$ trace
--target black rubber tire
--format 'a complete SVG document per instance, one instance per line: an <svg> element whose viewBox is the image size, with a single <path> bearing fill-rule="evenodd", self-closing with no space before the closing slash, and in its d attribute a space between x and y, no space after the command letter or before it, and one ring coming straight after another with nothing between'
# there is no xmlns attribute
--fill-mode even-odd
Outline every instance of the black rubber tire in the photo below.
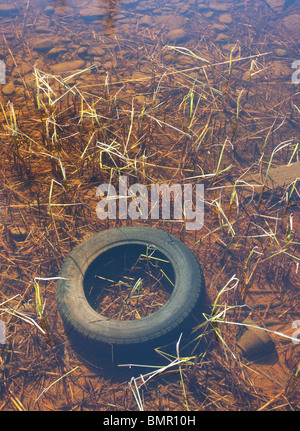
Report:
<svg viewBox="0 0 300 431"><path fill-rule="evenodd" d="M190 316L200 311L204 293L204 280L201 267L191 250L182 242L173 236L163 231L154 228L138 226L134 227L123 227L106 230L96 234L83 242L70 253L63 264L59 276L63 278L57 281L56 297L58 309L66 328L74 334L94 345L126 346L128 352L131 347L135 348L139 345L152 344L167 339L171 342L170 335L173 334L177 337ZM109 319L99 314L90 306L84 293L84 277L90 265L101 254L117 246L131 244L153 245L168 258L173 267L175 278L175 284L171 296L164 305L151 315L140 319L126 321Z"/></svg>

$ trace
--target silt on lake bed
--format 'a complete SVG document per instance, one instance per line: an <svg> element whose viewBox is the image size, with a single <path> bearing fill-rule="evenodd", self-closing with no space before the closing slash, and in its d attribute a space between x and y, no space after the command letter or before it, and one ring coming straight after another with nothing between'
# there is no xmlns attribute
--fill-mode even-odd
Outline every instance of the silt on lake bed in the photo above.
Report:
<svg viewBox="0 0 300 431"><path fill-rule="evenodd" d="M1 265L0 330L0 410L176 411L181 410L299 411L299 176L299 63L299 2L283 0L123 1L48 1L18 0L12 4L0 3L1 46L0 51L1 152L0 189L0 261ZM200 315L192 315L192 326L167 345L156 345L150 362L118 362L113 370L99 360L96 368L74 350L58 312L55 294L62 263L76 247L99 232L132 225L159 229L183 242L201 264L206 282L206 295ZM98 218L96 210L100 198L96 194L98 186L109 184L117 190L120 178L126 176L129 185L142 184L149 190L152 185L190 185L195 199L197 185L204 185L204 223L201 229L186 230L187 219L163 218L160 211L157 218ZM160 295L162 281L169 282L156 263L151 248L142 251L143 265L148 263L147 284L139 268L133 273L109 263L105 274L95 274L106 279L96 283L102 294L101 312L138 320L148 313L162 306L167 296ZM244 321L267 332L274 346L271 353L249 358L237 347Z"/></svg>

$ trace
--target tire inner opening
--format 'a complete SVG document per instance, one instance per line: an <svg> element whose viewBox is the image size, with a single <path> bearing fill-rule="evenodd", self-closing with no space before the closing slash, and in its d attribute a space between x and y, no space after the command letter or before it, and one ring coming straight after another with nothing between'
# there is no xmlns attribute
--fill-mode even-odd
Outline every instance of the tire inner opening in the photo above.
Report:
<svg viewBox="0 0 300 431"><path fill-rule="evenodd" d="M154 246L137 244L128 244L115 247L103 253L96 258L89 267L85 275L84 282L84 289L87 300L92 308L100 314L110 319L123 320L131 320L143 318L153 313L166 303L172 293L175 282L175 273L172 265L169 259L161 252L157 250Z"/></svg>

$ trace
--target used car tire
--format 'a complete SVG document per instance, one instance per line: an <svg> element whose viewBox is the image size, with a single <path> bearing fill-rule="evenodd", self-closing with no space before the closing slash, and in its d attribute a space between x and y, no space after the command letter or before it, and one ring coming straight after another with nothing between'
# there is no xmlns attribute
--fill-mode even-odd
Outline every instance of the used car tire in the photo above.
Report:
<svg viewBox="0 0 300 431"><path fill-rule="evenodd" d="M172 235L161 230L148 227L135 226L109 229L98 233L84 241L69 254L62 265L56 290L57 307L68 333L80 344L85 343L91 348L96 348L103 354L110 350L125 352L134 356L139 352L144 352L146 347L160 346L165 341L176 342L187 325L191 323L189 319L200 312L205 289L203 273L199 263L189 248L181 241ZM90 305L85 294L84 285L85 276L93 263L102 254L117 247L126 245L134 246L142 245L153 246L169 260L173 269L175 282L173 290L167 302L156 311L144 318L124 321L108 318L97 313Z"/></svg>

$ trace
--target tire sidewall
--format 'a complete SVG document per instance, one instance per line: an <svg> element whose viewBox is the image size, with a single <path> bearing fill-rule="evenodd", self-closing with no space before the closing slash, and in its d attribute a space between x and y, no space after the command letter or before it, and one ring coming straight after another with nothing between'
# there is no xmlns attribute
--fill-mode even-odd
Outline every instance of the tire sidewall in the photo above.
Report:
<svg viewBox="0 0 300 431"><path fill-rule="evenodd" d="M199 307L204 287L204 283L201 268L190 249L183 243L173 236L163 231L154 228L137 226L110 229L96 234L86 240L72 251L66 259L62 267L56 293L58 308L62 318L69 328L73 328L81 334L96 342L103 342L111 344L132 344L145 342L159 338L180 326L194 309ZM160 309L148 316L140 319L125 321L109 319L98 314L89 304L84 293L84 276L91 263L102 253L117 246L135 244L153 245L170 260L174 270L175 278L175 283L173 291L169 299Z"/></svg>

